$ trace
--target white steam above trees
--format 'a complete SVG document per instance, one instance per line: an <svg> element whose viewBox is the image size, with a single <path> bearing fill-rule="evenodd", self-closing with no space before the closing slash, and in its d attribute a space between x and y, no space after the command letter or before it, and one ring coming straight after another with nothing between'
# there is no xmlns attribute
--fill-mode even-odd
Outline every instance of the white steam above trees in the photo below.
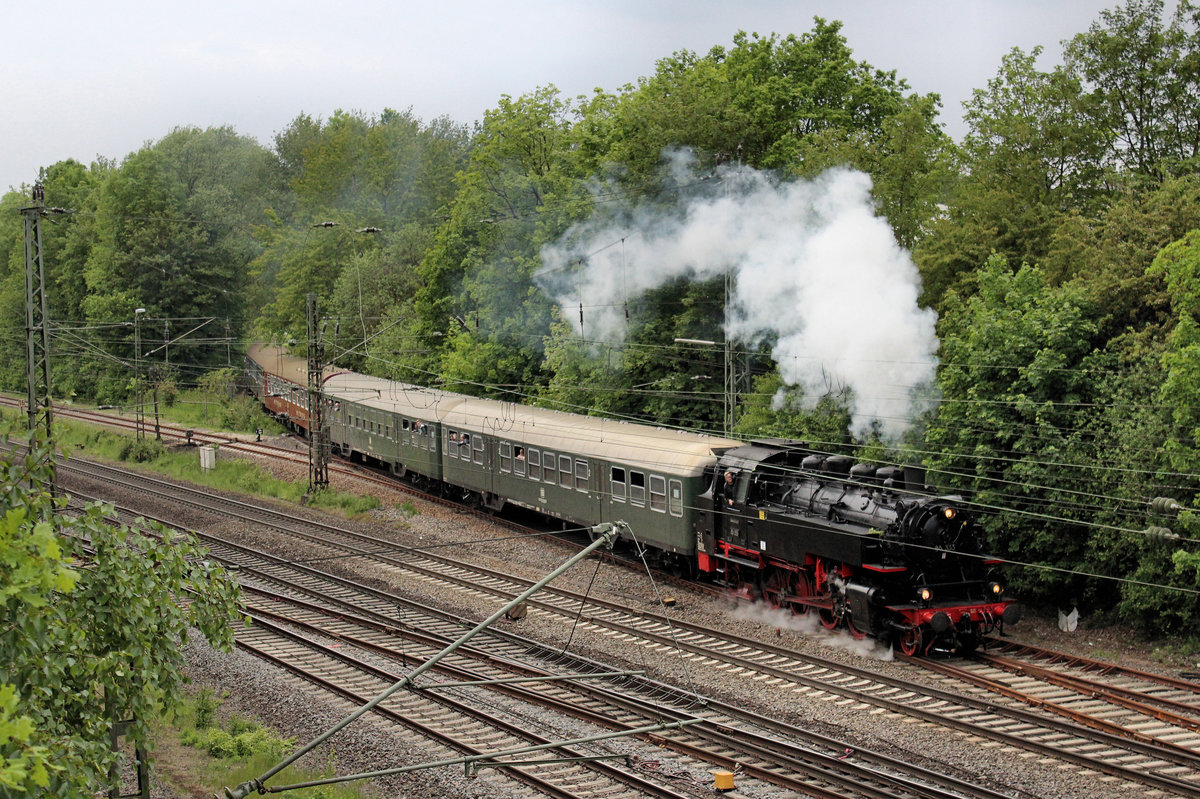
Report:
<svg viewBox="0 0 1200 799"><path fill-rule="evenodd" d="M724 167L704 183L680 174L692 167L687 156L675 158L676 191L575 225L556 243L543 248L538 282L559 303L565 315L588 340L615 342L624 338L625 308L646 291L678 279L704 280L729 275L730 291L724 329L729 340L749 347L768 348L785 382L802 389L807 402L844 387L853 393L855 431L862 432L877 418L885 435L894 436L908 425L913 389L932 380L936 364L935 312L918 307L919 275L908 253L898 245L886 220L875 214L868 175L846 169L831 170L813 181L777 182L765 173L743 167ZM580 330L579 306L583 305L583 326Z"/></svg>

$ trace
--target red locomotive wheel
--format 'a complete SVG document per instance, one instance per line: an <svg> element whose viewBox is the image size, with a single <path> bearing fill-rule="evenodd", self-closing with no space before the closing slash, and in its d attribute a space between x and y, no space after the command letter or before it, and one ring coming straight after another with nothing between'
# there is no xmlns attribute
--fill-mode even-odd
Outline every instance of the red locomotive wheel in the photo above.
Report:
<svg viewBox="0 0 1200 799"><path fill-rule="evenodd" d="M813 597L812 581L807 572L801 571L793 574L793 582L792 591L795 596L802 599ZM799 602L795 602L791 604L792 613L796 615L807 615L811 606Z"/></svg>
<svg viewBox="0 0 1200 799"><path fill-rule="evenodd" d="M857 627L852 616L848 611L845 616L846 627L852 638L860 640L867 636L867 630Z"/></svg>
<svg viewBox="0 0 1200 799"><path fill-rule="evenodd" d="M770 572L762 587L763 597L772 608L780 608L785 602L785 598L788 594L788 572L776 569Z"/></svg>
<svg viewBox="0 0 1200 799"><path fill-rule="evenodd" d="M907 656L914 656L921 649L922 637L922 631L918 628L910 628L901 635L898 641L899 646L902 653Z"/></svg>

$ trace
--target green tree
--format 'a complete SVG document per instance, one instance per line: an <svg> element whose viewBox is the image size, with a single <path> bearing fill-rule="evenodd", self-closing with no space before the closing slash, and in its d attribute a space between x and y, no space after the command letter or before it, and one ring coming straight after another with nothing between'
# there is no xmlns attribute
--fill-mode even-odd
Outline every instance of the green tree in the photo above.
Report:
<svg viewBox="0 0 1200 799"><path fill-rule="evenodd" d="M95 389L104 401L120 401L128 367L115 364L113 356L132 362L134 308L146 308L142 318L143 338L164 341L208 321L210 334L241 333L248 285L247 266L260 249L251 234L253 225L265 220L265 209L278 194L269 152L228 128L210 129L181 128L130 156L120 167L108 171L95 192L96 231L80 275L88 291L81 310L92 328L111 331L84 353L86 358L102 350L92 375L109 375L103 386ZM224 361L225 347L195 346L187 339L173 347L155 346L156 358L189 370Z"/></svg>
<svg viewBox="0 0 1200 799"><path fill-rule="evenodd" d="M1131 174L1155 180L1184 166L1190 172L1200 151L1200 126L1196 121L1196 109L1200 103L1200 12L1190 0L1180 0L1169 25L1163 26L1163 0L1127 0L1123 6L1100 12L1100 19L1069 42L1064 53L1067 68L1087 85L1089 125L1106 136L1108 162Z"/></svg>
<svg viewBox="0 0 1200 799"><path fill-rule="evenodd" d="M1196 321L1200 312L1200 230L1194 230L1161 251L1148 271L1165 279L1176 321L1167 341L1168 346L1161 359L1165 374L1160 390L1161 401L1171 409L1174 429L1166 447L1171 466L1178 471L1192 471L1200 453L1200 406L1197 402L1200 390L1200 324Z"/></svg>
<svg viewBox="0 0 1200 799"><path fill-rule="evenodd" d="M830 451L853 443L849 428L851 423L850 398L844 391L840 396L829 394L809 403L799 388L785 385L776 372L756 377L751 393L744 397L740 407L736 431L744 435L775 437L804 441L819 449Z"/></svg>
<svg viewBox="0 0 1200 799"><path fill-rule="evenodd" d="M979 292L965 299L951 292L938 328L942 339L942 360L937 379L942 399L927 429L928 464L935 482L968 490L973 501L988 509L1013 509L1016 513L997 512L987 517L988 546L999 555L1016 561L1053 565L1086 563L1089 545L1088 526L1072 524L1070 518L1087 521L1087 511L1076 508L1074 489L1093 461L1078 445L1079 416L1094 393L1086 360L1093 351L1096 322L1082 292L1073 288L1050 289L1039 269L1025 265L1013 274L1002 257L993 256L978 276ZM1063 602L1082 593L1083 586L1049 571L1018 571L1011 581L1017 592L1034 601Z"/></svg>
<svg viewBox="0 0 1200 799"><path fill-rule="evenodd" d="M339 111L326 123L301 114L275 141L280 168L295 191L297 210L290 214L285 206L256 231L264 250L251 266L259 293L258 306L263 309L256 321L260 336L278 338L303 334L305 297L315 292L326 312L358 323L360 342L367 314L359 312L369 304L375 308L366 334L373 335L384 311L402 311L411 316L411 303L393 305L417 289L412 273L414 241L429 249L428 238L441 220L438 215L454 195L453 177L465 163L470 140L465 129L441 117L426 126L408 113L386 109L378 117ZM367 272L385 292L360 304L358 284Z"/></svg>
<svg viewBox="0 0 1200 799"><path fill-rule="evenodd" d="M418 317L408 334L431 346L434 334L445 334L446 360L430 359L427 367L478 392L493 379L480 379L485 373L508 387L540 383L541 342L550 330L552 304L533 284L532 278L540 264L537 254L542 244L560 234L591 202L577 173L572 125L577 110L550 85L518 98L502 97L497 108L485 113L468 166L457 178L457 194L418 273L422 284L413 301Z"/></svg>
<svg viewBox="0 0 1200 799"><path fill-rule="evenodd" d="M193 627L220 648L229 648L237 609L237 587L191 538L150 523L119 524L111 507L92 504L75 517L61 512L66 500L52 498L44 489L50 457L43 443L33 441L27 457L19 447L6 447L0 468L5 489L0 504L0 678L0 794L89 797L105 783L109 763L108 730L114 720L133 719L128 735L139 744L150 746L150 722L161 707L170 707L179 700L184 679L182 646ZM178 601L187 592L190 602Z"/></svg>
<svg viewBox="0 0 1200 799"><path fill-rule="evenodd" d="M739 32L724 61L733 105L749 125L743 130L742 150L750 164L766 168L793 168L803 139L827 129L862 132L874 141L883 138L884 120L900 111L908 85L892 71L884 71L856 61L841 31L841 23L815 17L813 31L797 36L775 37Z"/></svg>
<svg viewBox="0 0 1200 799"><path fill-rule="evenodd" d="M1014 263L1038 263L1050 251L1052 236L1066 213L1094 211L1105 196L1105 184L1101 181L1104 134L1093 127L1084 115L1085 102L1078 80L1062 69L1044 73L1035 67L1041 48L1027 53L1015 48L1004 57L998 74L966 104L965 119L969 127L960 152L960 179L951 184L948 211L934 222L913 253L923 277L925 302L937 307L948 288L970 291L974 274L992 252L999 253Z"/></svg>
<svg viewBox="0 0 1200 799"><path fill-rule="evenodd" d="M1043 262L1047 276L1056 282L1074 281L1104 313L1101 337L1115 340L1130 331L1151 339L1162 339L1170 316L1170 302L1161 270L1148 269L1160 250L1200 225L1200 175L1193 174L1164 180L1139 190L1127 188L1120 191L1105 210L1094 217L1075 214L1064 217L1051 240L1050 251Z"/></svg>
<svg viewBox="0 0 1200 799"><path fill-rule="evenodd" d="M797 147L797 163L792 170L799 175L810 178L832 167L849 166L869 174L873 180L872 195L878 203L879 211L888 220L900 245L910 249L918 242L941 213L940 205L953 178L954 148L950 139L941 130L936 121L939 103L935 95L907 97L896 113L881 120L877 130L845 128L829 129L812 134Z"/></svg>

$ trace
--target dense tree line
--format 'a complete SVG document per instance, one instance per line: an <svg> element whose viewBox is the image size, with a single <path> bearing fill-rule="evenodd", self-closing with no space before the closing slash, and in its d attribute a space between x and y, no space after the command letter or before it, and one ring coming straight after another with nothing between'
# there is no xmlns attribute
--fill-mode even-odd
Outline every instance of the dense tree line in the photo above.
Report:
<svg viewBox="0 0 1200 799"><path fill-rule="evenodd" d="M741 378L736 433L798 438L860 456L920 460L937 482L986 508L991 548L1013 562L1012 588L1035 606L1070 608L1135 623L1148 632L1200 633L1195 507L1200 459L1200 331L1200 10L1185 0L1167 17L1161 0L1126 0L1064 44L1059 67L1038 69L1040 51L1012 50L964 108L968 134L957 144L939 126L940 97L913 92L901 75L857 61L837 22L816 19L810 32L785 36L736 33L731 46L665 56L648 76L614 90L567 98L552 85L500 100L472 127L386 109L377 115L339 111L327 120L298 115L267 147L226 129L179 129L120 161L54 163L43 174L47 203L72 210L49 220L45 237L56 354L89 367L55 370L55 393L98 402L121 402L130 391L135 309L141 308L147 359L186 383L227 360L226 337L303 341L305 296L316 293L325 316L328 351L341 364L413 383L702 429L722 426L726 368ZM622 269L624 253L647 243L646 222L683 224L697 209L738 203L746 180L793 187L846 167L870 175L870 201L920 275L920 309L937 312L938 367L933 381L911 389L917 400L899 440L855 416L865 392L831 377L826 388L790 384L777 330L749 330L728 353L675 340L725 341L739 279L703 263L734 230L730 214L675 275L641 291L583 296L587 263L609 258L613 283L634 279ZM2 386L19 389L23 375L21 194L0 199L0 228L8 253L0 278ZM868 285L843 287L831 301L862 328L874 324ZM1147 501L1164 494L1186 507L1176 518L1153 514ZM619 339L595 333L602 318L619 321Z"/></svg>

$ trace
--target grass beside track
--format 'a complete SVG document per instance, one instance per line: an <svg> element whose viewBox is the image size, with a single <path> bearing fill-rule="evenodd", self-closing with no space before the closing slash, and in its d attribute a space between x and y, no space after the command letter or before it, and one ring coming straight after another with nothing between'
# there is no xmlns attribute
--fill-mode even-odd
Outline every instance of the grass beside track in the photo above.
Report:
<svg viewBox="0 0 1200 799"><path fill-rule="evenodd" d="M103 429L95 425L68 420L59 416L54 421L55 444L67 458L81 457L120 462L142 471L215 489L299 503L352 517L381 507L380 501L376 497L361 496L328 488L306 498L307 480L282 480L249 459L218 457L215 469L201 471L196 447L186 446L166 446L150 437L139 442L132 434ZM16 412L8 409L1 415L12 418Z"/></svg>
<svg viewBox="0 0 1200 799"><path fill-rule="evenodd" d="M153 783L168 785L178 797L208 797L225 787L231 787L260 776L294 750L297 743L294 739L282 738L256 721L221 710L222 697L204 687L192 693L174 713L164 714L156 724ZM305 768L289 767L271 780L272 785L292 784L327 778L346 770L339 767L335 749L329 748L324 762ZM286 794L294 799L363 799L377 794L358 782L301 789ZM311 754L299 762L313 764L315 756Z"/></svg>
<svg viewBox="0 0 1200 799"><path fill-rule="evenodd" d="M220 490L242 493L300 503L307 492L307 480L281 480L253 461L240 458L218 458L214 469L200 470L197 448L188 446L167 447L152 438L139 441L127 434L100 429L92 425L58 419L55 423L56 443L68 457L72 454L127 463L138 469ZM326 488L305 500L309 506L342 513L351 517L380 507L380 500Z"/></svg>

